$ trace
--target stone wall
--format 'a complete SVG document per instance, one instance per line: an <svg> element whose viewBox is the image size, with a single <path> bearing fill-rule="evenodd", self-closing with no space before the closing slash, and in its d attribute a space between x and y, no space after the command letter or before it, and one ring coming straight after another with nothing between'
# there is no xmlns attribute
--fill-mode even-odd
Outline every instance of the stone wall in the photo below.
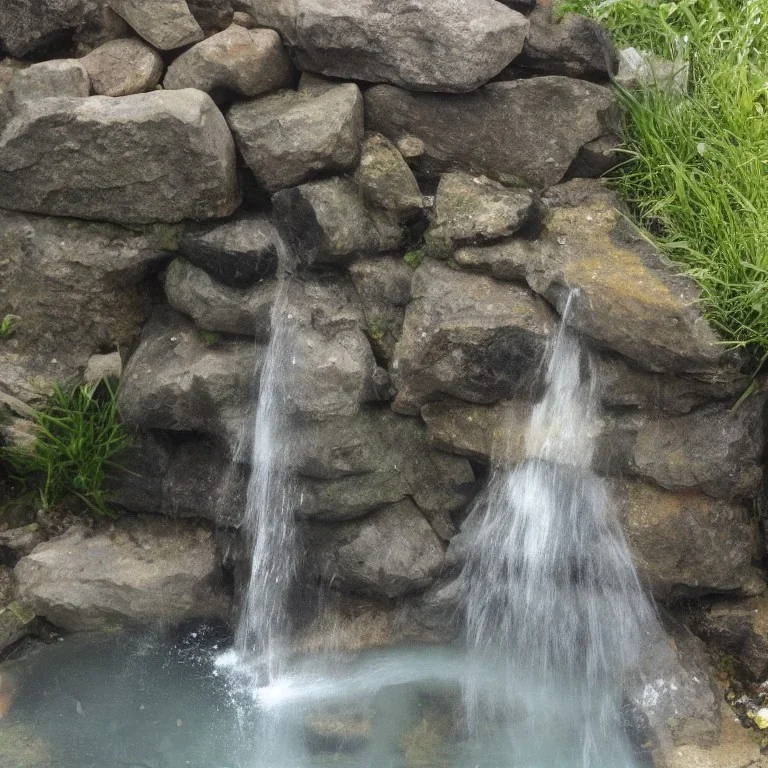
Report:
<svg viewBox="0 0 768 768"><path fill-rule="evenodd" d="M750 368L745 354L729 350L701 315L697 290L633 227L616 198L597 178L616 164L619 113L609 82L617 57L603 30L580 16L553 22L548 9L491 0L413 0L403 15L395 2L279 0L229 4L228 0L23 0L0 7L0 47L7 55L0 68L0 313L20 316L17 334L0 343L0 397L18 420L58 381L81 375L91 355L119 351L125 365L119 404L137 439L114 491L126 511L212 521L226 534L239 526L247 470L232 459L253 399L269 329L281 237L303 265L289 297L300 336L290 395L307 584L332 584L354 644L446 636L445 607L456 603L452 575L462 560L460 526L493 461L517 462L545 347L563 321L590 346L602 406L595 469L611 479L619 512L642 577L657 599L671 606L693 598L691 626L718 647L738 650L768 641L755 616L766 610L763 537L760 522L767 387L761 381L744 400ZM39 572L27 564L20 573L23 594L43 605ZM746 654L743 663L756 678L765 675L765 660ZM309 628L303 646L321 643L322 627ZM725 628L734 612L740 629Z"/></svg>

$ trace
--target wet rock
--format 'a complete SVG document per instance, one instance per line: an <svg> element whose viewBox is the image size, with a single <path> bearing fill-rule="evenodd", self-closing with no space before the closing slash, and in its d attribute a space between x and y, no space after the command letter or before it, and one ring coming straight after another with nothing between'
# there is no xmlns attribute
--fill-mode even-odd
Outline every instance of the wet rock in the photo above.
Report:
<svg viewBox="0 0 768 768"><path fill-rule="evenodd" d="M14 601L7 605L0 606L0 655L17 643L34 633L38 625L37 617L34 611L27 605L19 601ZM8 754L2 747L2 739L0 735L0 752L4 757Z"/></svg>
<svg viewBox="0 0 768 768"><path fill-rule="evenodd" d="M19 559L31 553L36 546L46 540L45 535L37 523L32 523L25 526L0 532L0 562L7 566L14 566Z"/></svg>
<svg viewBox="0 0 768 768"><path fill-rule="evenodd" d="M34 729L23 723L13 723L0 726L0 750L9 765L18 766L25 768L47 768L51 763L51 752L50 747L41 736L36 733Z"/></svg>
<svg viewBox="0 0 768 768"><path fill-rule="evenodd" d="M752 595L763 591L764 586L751 567L753 547L753 534L745 507L690 491L673 493L640 481L629 481L619 485L616 496L619 512L640 575L660 600L668 600L717 593L732 593L738 595Z"/></svg>
<svg viewBox="0 0 768 768"><path fill-rule="evenodd" d="M63 535L39 546L16 566L19 595L56 626L71 631L102 629L117 625L153 622L159 620L175 622L194 617L229 617L230 597L216 586L217 573L213 535L210 529L197 524L146 516L123 518L109 529L92 532L81 526L72 527Z"/></svg>
<svg viewBox="0 0 768 768"><path fill-rule="evenodd" d="M254 343L242 340L224 340L212 346L207 345L193 324L167 307L158 307L143 331L140 345L127 364L121 385L119 399L120 411L125 422L133 426L184 432L200 432L219 437L233 445L239 434L239 428L248 405L259 356Z"/></svg>
<svg viewBox="0 0 768 768"><path fill-rule="evenodd" d="M52 97L86 97L90 94L91 84L87 68L77 59L62 59L38 63L17 71L10 84L9 91L18 109L25 100Z"/></svg>
<svg viewBox="0 0 768 768"><path fill-rule="evenodd" d="M287 91L245 103L236 104L229 110L227 118L243 156L258 182L270 192L298 185L324 173L335 173L352 169L358 163L363 132L363 101L359 89L354 84L345 84L328 90L316 96Z"/></svg>
<svg viewBox="0 0 768 768"><path fill-rule="evenodd" d="M233 23L235 14L233 0L187 0L187 4L190 11L205 32L225 30Z"/></svg>
<svg viewBox="0 0 768 768"><path fill-rule="evenodd" d="M519 54L528 30L528 23L522 16L490 0L416 0L410 3L407 14L394 0L379 2L364 0L351 5L343 0L320 2L316 0L252 2L252 13L258 24L276 29L292 48L300 69L352 80L391 83L413 90L469 92L488 81Z"/></svg>
<svg viewBox="0 0 768 768"><path fill-rule="evenodd" d="M275 275L278 263L276 236L272 227L265 215L240 212L230 220L220 224L188 224L179 243L180 251L189 262L207 271L219 281L233 288L246 288Z"/></svg>
<svg viewBox="0 0 768 768"><path fill-rule="evenodd" d="M144 280L162 268L167 258L165 252L176 247L179 229L167 226L126 229L114 225L44 217L0 211L0 306L20 317L16 331L0 345L0 388L24 402L38 401L51 390L52 385L80 375L92 355L104 349L129 349L138 337L141 325L149 315L153 295Z"/></svg>
<svg viewBox="0 0 768 768"><path fill-rule="evenodd" d="M407 499L388 506L362 519L334 525L313 525L308 534L310 538L311 556L316 562L324 580L342 590L392 598L427 588L435 579L443 563L443 550L439 539L414 503Z"/></svg>
<svg viewBox="0 0 768 768"><path fill-rule="evenodd" d="M51 98L25 103L0 136L0 206L14 210L134 224L179 221L185 218L211 218L229 215L239 203L233 142L224 118L207 95L189 88L183 91L160 91L114 99L96 96L87 99Z"/></svg>
<svg viewBox="0 0 768 768"><path fill-rule="evenodd" d="M80 60L90 76L93 92L97 95L117 97L141 93L154 89L161 79L164 67L162 59L158 53L138 39L123 39L106 42Z"/></svg>
<svg viewBox="0 0 768 768"><path fill-rule="evenodd" d="M99 384L103 381L119 381L122 375L123 368L121 354L117 351L106 354L92 355L87 361L85 370L83 374L83 383L95 386Z"/></svg>
<svg viewBox="0 0 768 768"><path fill-rule="evenodd" d="M412 301L407 308L402 337L397 346L391 373L398 393L393 406L400 413L416 414L424 404L449 396L477 403L490 403L528 391L532 386L545 345L555 326L552 314L543 302L519 286L502 283L480 275L467 275L428 259L414 273Z"/></svg>
<svg viewBox="0 0 768 768"><path fill-rule="evenodd" d="M425 145L419 165L424 172L435 174L459 169L474 174L482 174L508 184L528 184L540 189L560 181L583 145L605 135L619 132L619 113L610 89L589 82L559 77L546 77L534 79L492 83L473 93L457 96L408 92L391 86L377 86L366 91L366 128L383 134L396 144L405 137L415 137ZM514 142L499 141L499 136L515 135Z"/></svg>
<svg viewBox="0 0 768 768"><path fill-rule="evenodd" d="M302 261L308 264L342 264L361 256L371 255L396 249L404 240L404 232L390 214L366 208L361 198L360 191L355 183L347 179L336 178L325 181L313 182L277 193L273 199L273 214L278 228Z"/></svg>
<svg viewBox="0 0 768 768"><path fill-rule="evenodd" d="M206 92L217 98L232 96L251 97L290 86L293 78L291 64L276 32L264 29L248 30L235 24L227 29L206 39L180 55L170 66L163 82L163 87L167 89L195 88Z"/></svg>
<svg viewBox="0 0 768 768"><path fill-rule="evenodd" d="M164 279L165 292L170 305L193 319L198 328L208 331L253 336L261 340L268 340L270 329L270 314L276 291L275 281L264 282L247 289L232 288L216 282L207 272L181 259L176 259L169 266Z"/></svg>
<svg viewBox="0 0 768 768"><path fill-rule="evenodd" d="M733 412L729 403L717 404L701 408L688 415L673 419L652 419L639 430L634 448L632 465L635 472L654 480L669 491L698 487L712 496L729 499L754 497L759 493L762 483L762 457L764 446L764 423L765 397L755 394Z"/></svg>
<svg viewBox="0 0 768 768"><path fill-rule="evenodd" d="M511 189L483 177L476 177L463 173L449 173L442 176L435 199L435 216L425 235L428 254L436 258L448 258L456 246L492 241L511 236L530 220L534 212L534 200L531 192L520 189Z"/></svg>
<svg viewBox="0 0 768 768"><path fill-rule="evenodd" d="M367 133L363 142L360 164L355 174L355 179L361 189L365 202L372 207L376 207L407 217L421 209L423 205L423 199L417 181L398 149L385 137L380 134Z"/></svg>
<svg viewBox="0 0 768 768"><path fill-rule="evenodd" d="M361 751L369 741L373 730L373 721L365 714L352 709L335 709L329 712L321 710L309 714L304 720L304 738L310 753L353 753Z"/></svg>
<svg viewBox="0 0 768 768"><path fill-rule="evenodd" d="M393 619L394 634L407 642L450 644L460 639L463 628L462 610L465 596L459 579L441 579L423 592L401 603Z"/></svg>
<svg viewBox="0 0 768 768"><path fill-rule="evenodd" d="M377 357L388 362L392 359L395 346L401 335L406 308L411 298L411 286L413 271L401 258L383 258L359 260L349 265L348 269L363 308L365 319L365 331Z"/></svg>
<svg viewBox="0 0 768 768"><path fill-rule="evenodd" d="M153 0L108 0L110 7L115 11L142 37L155 48L163 51L176 49L202 40L204 36L203 30L193 16L185 0L164 0L160 2Z"/></svg>

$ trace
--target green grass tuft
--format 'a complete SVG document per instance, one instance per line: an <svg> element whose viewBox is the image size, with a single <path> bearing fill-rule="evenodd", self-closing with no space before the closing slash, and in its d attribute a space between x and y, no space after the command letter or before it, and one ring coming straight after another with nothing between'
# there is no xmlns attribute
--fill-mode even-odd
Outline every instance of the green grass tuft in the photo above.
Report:
<svg viewBox="0 0 768 768"><path fill-rule="evenodd" d="M83 385L67 389L56 387L46 407L33 413L38 435L29 449L15 448L0 448L0 457L6 460L20 479L28 486L33 485L38 489L40 501L44 508L51 508L66 499L74 497L84 503L91 514L97 517L116 517L116 513L109 505L105 489L106 473L109 468L117 466L111 461L115 455L130 443L129 433L120 422L117 405L117 390L104 381L104 389Z"/></svg>
<svg viewBox="0 0 768 768"><path fill-rule="evenodd" d="M421 247L421 248L410 250L404 255L403 259L406 264L414 270L418 268L424 260L426 253L426 247Z"/></svg>
<svg viewBox="0 0 768 768"><path fill-rule="evenodd" d="M17 321L21 318L15 315L9 314L4 316L0 322L0 340L9 338L15 330Z"/></svg>
<svg viewBox="0 0 768 768"><path fill-rule="evenodd" d="M625 143L627 158L614 183L663 251L685 268L701 287L703 304L709 320L733 345L751 348L764 362L768 357L768 3L764 0L678 0L672 3L649 0L569 0L561 4L560 11L582 12L606 25L619 47L630 46L667 58L690 63L688 92L684 95L667 94L654 87L619 95L626 114Z"/></svg>

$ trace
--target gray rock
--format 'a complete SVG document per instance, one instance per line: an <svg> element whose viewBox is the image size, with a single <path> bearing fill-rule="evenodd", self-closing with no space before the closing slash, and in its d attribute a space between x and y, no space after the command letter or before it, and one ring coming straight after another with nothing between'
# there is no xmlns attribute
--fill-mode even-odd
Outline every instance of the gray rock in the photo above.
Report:
<svg viewBox="0 0 768 768"><path fill-rule="evenodd" d="M28 555L40 544L47 539L37 522L18 528L13 528L7 531L0 532L0 562L6 566L15 566L19 559Z"/></svg>
<svg viewBox="0 0 768 768"><path fill-rule="evenodd" d="M127 624L143 624L159 620L175 622L192 617L229 617L231 599L216 583L217 572L213 535L209 529L194 523L169 522L157 517L122 518L111 530L91 532L80 526L72 527L62 536L40 545L15 567L20 598L32 605L36 612L63 629L70 631L95 630Z"/></svg>
<svg viewBox="0 0 768 768"><path fill-rule="evenodd" d="M675 418L649 420L638 432L632 458L632 467L635 472L653 480L666 489L675 490L698 488L713 496L728 499L757 497L762 486L762 462L765 427L763 415L765 408L765 396L756 395L749 398L733 412L729 403L711 405L699 409L688 415Z"/></svg>
<svg viewBox="0 0 768 768"><path fill-rule="evenodd" d="M616 134L608 133L582 146L569 168L567 178L571 179L578 178L600 178L608 175L611 171L619 166L625 157L622 151L623 142L620 136Z"/></svg>
<svg viewBox="0 0 768 768"><path fill-rule="evenodd" d="M449 173L442 176L436 193L434 218L425 234L427 253L436 258L448 258L456 246L493 241L510 236L523 227L532 217L535 211L534 199L531 192L523 189L511 189L483 177L474 177L465 173Z"/></svg>
<svg viewBox="0 0 768 768"><path fill-rule="evenodd" d="M85 370L83 374L83 383L95 386L104 381L119 381L122 375L122 359L118 350L107 354L102 354L92 355L87 361Z"/></svg>
<svg viewBox="0 0 768 768"><path fill-rule="evenodd" d="M25 100L52 97L86 97L90 94L91 84L87 69L80 61L73 59L63 59L43 62L16 71L8 90L17 109Z"/></svg>
<svg viewBox="0 0 768 768"><path fill-rule="evenodd" d="M343 80L336 78L329 78L310 72L302 72L300 76L297 88L298 92L311 96L318 96L329 91L338 86L348 84Z"/></svg>
<svg viewBox="0 0 768 768"><path fill-rule="evenodd" d="M689 63L680 60L670 61L630 47L619 51L619 69L615 81L624 88L630 90L640 88L655 87L671 93L686 93L689 75Z"/></svg>
<svg viewBox="0 0 768 768"><path fill-rule="evenodd" d="M14 210L134 224L227 216L239 205L233 141L224 119L208 95L191 89L180 91L161 91L118 98L93 97L87 99L49 98L23 104L0 136L0 206Z"/></svg>
<svg viewBox="0 0 768 768"><path fill-rule="evenodd" d="M410 301L413 270L400 258L379 257L357 261L349 265L348 270L361 301L365 317L365 331L378 359L388 361L393 357L395 346L401 335L406 307Z"/></svg>
<svg viewBox="0 0 768 768"><path fill-rule="evenodd" d="M220 438L227 444L235 445L250 399L260 355L252 342L224 340L209 347L201 337L200 333L189 321L166 307L157 309L143 331L140 345L128 362L122 380L119 397L120 412L126 423L132 426L186 432L200 432Z"/></svg>
<svg viewBox="0 0 768 768"><path fill-rule="evenodd" d="M753 551L753 532L748 520L747 510L742 506L689 491L674 494L642 481L627 481L618 486L616 500L639 573L658 599L669 600L715 593L732 593L736 595L752 595L763 590L762 579L757 579L750 565Z"/></svg>
<svg viewBox="0 0 768 768"><path fill-rule="evenodd" d="M460 581L456 579L448 580L441 578L423 592L401 602L392 620L395 635L407 641L423 643L451 644L461 639L463 629L462 620L462 611L464 594Z"/></svg>
<svg viewBox="0 0 768 768"><path fill-rule="evenodd" d="M165 292L170 305L193 319L198 328L209 331L253 336L261 340L268 340L270 331L270 314L276 291L275 281L264 282L247 289L232 288L216 282L203 270L182 259L176 259L169 266L164 279Z"/></svg>
<svg viewBox="0 0 768 768"><path fill-rule="evenodd" d="M162 86L167 89L195 88L206 92L217 98L232 96L250 97L291 86L293 77L291 64L276 32L264 29L249 30L233 25L195 45L175 59L168 69Z"/></svg>
<svg viewBox="0 0 768 768"><path fill-rule="evenodd" d="M385 137L380 134L367 133L363 142L360 164L355 174L355 180L362 191L365 202L372 207L377 207L406 217L423 208L423 199L417 181L398 149Z"/></svg>
<svg viewBox="0 0 768 768"><path fill-rule="evenodd" d="M161 269L167 260L166 251L176 248L179 232L177 227L164 225L127 230L115 225L36 216L0 211L0 229L3 233L0 264L0 308L19 317L14 334L0 343L0 389L26 402L37 402L50 391L53 384L79 377L92 354L110 349L130 349L138 338L141 326L149 314L153 300L151 287L145 280Z"/></svg>
<svg viewBox="0 0 768 768"><path fill-rule="evenodd" d="M162 59L158 53L138 39L124 39L106 42L80 60L90 76L94 94L115 97L151 91L159 83L164 67Z"/></svg>
<svg viewBox="0 0 768 768"><path fill-rule="evenodd" d="M236 288L245 288L275 275L278 263L276 236L272 226L264 215L241 212L230 220L219 224L188 224L180 241L180 250L187 260L208 272L225 285Z"/></svg>
<svg viewBox="0 0 768 768"><path fill-rule="evenodd" d="M390 86L377 86L366 91L366 127L384 134L396 144L405 137L415 137L425 144L420 166L424 171L433 174L456 170L485 175L505 183L529 184L540 189L560 181L583 146L605 134L616 134L619 130L619 115L614 97L609 89L589 82L559 77L546 77L517 81L492 83L473 93L459 96L413 93ZM515 141L500 141L499 137L514 135Z"/></svg>
<svg viewBox="0 0 768 768"><path fill-rule="evenodd" d="M336 178L330 180L313 182L277 193L273 199L273 214L276 225L299 258L307 264L341 264L349 262L358 257L394 250L404 241L404 232L390 214L366 208L361 198L360 190L354 182L346 179Z"/></svg>
<svg viewBox="0 0 768 768"><path fill-rule="evenodd" d="M441 543L413 502L405 500L384 508L363 519L335 525L314 525L309 529L310 557L315 560L323 579L341 590L391 598L422 590L434 582L441 568L444 556Z"/></svg>
<svg viewBox="0 0 768 768"><path fill-rule="evenodd" d="M225 30L233 23L235 14L233 0L187 0L187 4L190 11L205 32L218 31Z"/></svg>
<svg viewBox="0 0 768 768"><path fill-rule="evenodd" d="M412 290L414 298L407 308L402 337L397 346L391 373L398 393L393 406L400 413L416 414L424 404L450 396L477 403L491 403L531 389L545 346L555 327L553 315L541 300L517 285L502 283L481 275L467 275L431 260L427 260L415 271Z"/></svg>
<svg viewBox="0 0 768 768"><path fill-rule="evenodd" d="M203 30L193 16L185 0L164 0L160 2L153 0L107 0L110 7L120 15L135 31L155 48L163 51L176 49L202 40L204 36Z"/></svg>
<svg viewBox="0 0 768 768"><path fill-rule="evenodd" d="M363 101L359 89L354 84L346 84L314 96L288 91L245 103L235 104L228 112L227 119L243 156L258 182L270 192L298 185L321 174L341 172L352 169L358 162L363 131Z"/></svg>
<svg viewBox="0 0 768 768"><path fill-rule="evenodd" d="M361 0L353 4L338 0L270 0L266 2L252 2L252 14L258 23L278 30L291 47L300 69L353 80L390 83L414 90L461 92L473 90L492 78L520 53L529 26L524 17L490 0L413 0L405 11L396 0Z"/></svg>
<svg viewBox="0 0 768 768"><path fill-rule="evenodd" d="M240 11L236 11L233 16L233 23L243 27L247 29L253 29L256 25L256 24L252 16L248 13Z"/></svg>

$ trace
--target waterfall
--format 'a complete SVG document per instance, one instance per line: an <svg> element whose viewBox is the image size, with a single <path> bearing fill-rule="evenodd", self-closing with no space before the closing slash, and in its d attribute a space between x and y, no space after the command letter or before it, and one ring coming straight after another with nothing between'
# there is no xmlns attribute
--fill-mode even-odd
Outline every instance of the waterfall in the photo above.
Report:
<svg viewBox="0 0 768 768"><path fill-rule="evenodd" d="M567 691L574 712L583 712L579 726L582 756L567 765L591 766L605 765L607 745L619 730L620 678L637 667L642 637L655 622L655 612L641 588L605 482L591 471L597 408L594 376L589 356L564 324L551 344L545 366L545 393L532 412L526 438L526 459L517 466L496 466L486 493L477 501L468 520L470 547L462 575L467 597L466 631L469 651L478 663L492 664L512 681L523 677L543 691ZM488 708L499 704L487 702L471 673L465 689L470 723L479 728L488 718ZM514 684L509 683L509 699L500 705L508 710L514 703ZM632 764L614 756L607 764L614 768ZM552 738L552 733L541 724L540 743ZM573 725L567 712L561 724Z"/></svg>

